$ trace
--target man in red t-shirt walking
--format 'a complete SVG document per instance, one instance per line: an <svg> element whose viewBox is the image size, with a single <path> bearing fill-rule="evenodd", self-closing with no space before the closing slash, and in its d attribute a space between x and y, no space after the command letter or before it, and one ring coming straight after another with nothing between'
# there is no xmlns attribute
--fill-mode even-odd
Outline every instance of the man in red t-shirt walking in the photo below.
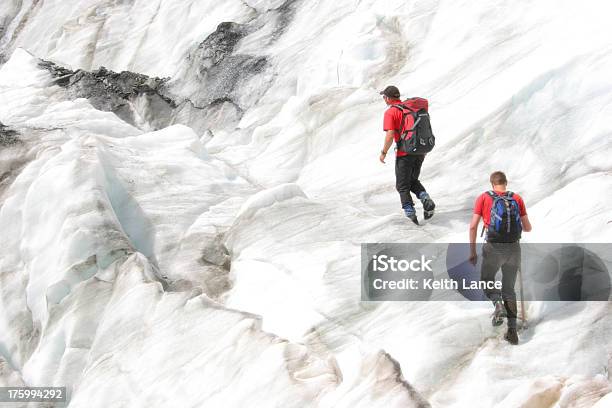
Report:
<svg viewBox="0 0 612 408"><path fill-rule="evenodd" d="M479 222L483 218L484 228L487 232L486 242L482 249L483 260L481 268L481 281L494 282L497 271L501 268L502 272L502 290L486 288L485 293L495 306L492 323L495 327L503 323L503 317L507 316L508 331L505 335L505 339L512 344L518 344L518 336L516 328L517 309L516 296L514 288L517 274L521 261L521 254L519 242L521 231L529 232L532 228L526 210L524 202L520 195L507 191L507 180L505 174L499 170L490 175L492 189L480 195L476 200L469 231L470 245L470 261L475 265L477 260L476 245L476 238Z"/></svg>
<svg viewBox="0 0 612 408"><path fill-rule="evenodd" d="M421 200L424 210L424 218L429 220L434 214L435 204L419 180L419 177L425 154L409 154L397 149L395 165L396 187L400 197L402 207L406 216L419 226L411 194L413 193ZM380 92L385 102L390 107L385 111L383 129L386 133L385 141L379 159L383 164L393 141L398 143L402 124L402 111L392 106L405 103L400 100L400 92L396 86L389 86ZM419 97L409 101L415 110L428 108L428 101Z"/></svg>

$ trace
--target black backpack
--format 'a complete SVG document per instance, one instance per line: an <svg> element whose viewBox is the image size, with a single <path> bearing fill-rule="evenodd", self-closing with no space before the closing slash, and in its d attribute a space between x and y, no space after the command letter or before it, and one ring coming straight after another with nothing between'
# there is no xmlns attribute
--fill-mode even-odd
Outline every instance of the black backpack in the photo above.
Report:
<svg viewBox="0 0 612 408"><path fill-rule="evenodd" d="M519 241L521 237L522 227L518 202L513 197L513 192L507 191L502 195L498 195L491 191L486 191L493 201L490 214L490 222L487 231L487 242L510 243Z"/></svg>
<svg viewBox="0 0 612 408"><path fill-rule="evenodd" d="M402 116L399 140L397 143L397 150L411 154L425 154L431 151L435 145L435 137L431 127L429 114L426 109L415 110L408 106L399 104L391 106L402 110Z"/></svg>

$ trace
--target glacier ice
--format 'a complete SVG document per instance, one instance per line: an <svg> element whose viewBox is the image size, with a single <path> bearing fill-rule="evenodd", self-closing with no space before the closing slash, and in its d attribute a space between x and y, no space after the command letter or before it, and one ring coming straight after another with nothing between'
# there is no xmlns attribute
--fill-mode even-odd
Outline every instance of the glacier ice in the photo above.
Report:
<svg viewBox="0 0 612 408"><path fill-rule="evenodd" d="M607 2L597 1L585 6L554 2L323 1L260 0L201 2L79 0L74 2L6 0L0 4L0 376L0 385L67 385L71 407L194 406L409 406L420 407L609 406L612 359L611 303L530 303L528 311L533 324L518 348L506 345L489 322L489 306L478 303L360 303L360 243L365 242L465 242L472 203L492 170L504 169L527 203L534 230L524 238L530 242L610 242L612 221L608 206L612 189L611 86L612 53ZM376 90L393 82L406 94L428 97L439 145L426 160L423 177L440 210L418 230L404 222L393 185L393 166L378 163L383 105Z"/></svg>

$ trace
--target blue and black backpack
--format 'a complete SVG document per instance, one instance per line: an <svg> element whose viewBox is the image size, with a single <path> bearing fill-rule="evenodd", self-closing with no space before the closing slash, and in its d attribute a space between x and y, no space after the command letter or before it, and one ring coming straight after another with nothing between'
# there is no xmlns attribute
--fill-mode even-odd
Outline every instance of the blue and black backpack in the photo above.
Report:
<svg viewBox="0 0 612 408"><path fill-rule="evenodd" d="M521 237L522 227L518 202L513 197L513 193L509 190L500 196L492 191L486 191L493 201L490 216L490 223L487 232L487 242L494 242L509 243L519 241Z"/></svg>

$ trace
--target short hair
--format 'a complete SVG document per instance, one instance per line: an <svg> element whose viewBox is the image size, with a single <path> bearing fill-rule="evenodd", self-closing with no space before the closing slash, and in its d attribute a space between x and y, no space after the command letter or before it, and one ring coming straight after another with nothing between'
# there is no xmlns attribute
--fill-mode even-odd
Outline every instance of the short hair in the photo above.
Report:
<svg viewBox="0 0 612 408"><path fill-rule="evenodd" d="M501 171L494 171L490 176L490 181L492 185L503 185L507 184L507 179L505 174Z"/></svg>

